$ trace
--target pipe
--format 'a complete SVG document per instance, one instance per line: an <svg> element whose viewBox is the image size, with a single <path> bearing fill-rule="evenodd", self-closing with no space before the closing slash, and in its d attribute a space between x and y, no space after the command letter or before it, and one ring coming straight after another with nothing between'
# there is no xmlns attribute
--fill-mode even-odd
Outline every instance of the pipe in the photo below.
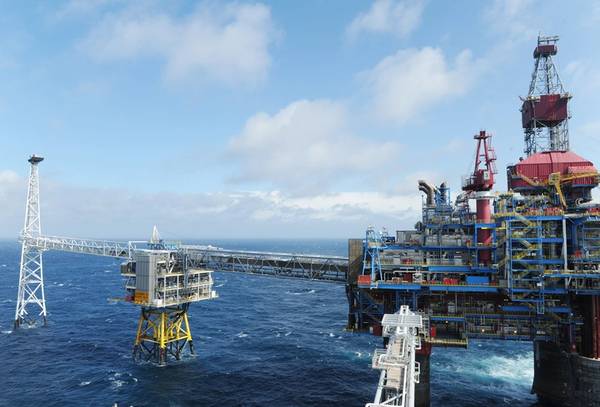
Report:
<svg viewBox="0 0 600 407"><path fill-rule="evenodd" d="M426 202L427 206L434 205L434 187L430 184L427 182L423 180L419 180L418 182L419 190L425 193L427 197Z"/></svg>

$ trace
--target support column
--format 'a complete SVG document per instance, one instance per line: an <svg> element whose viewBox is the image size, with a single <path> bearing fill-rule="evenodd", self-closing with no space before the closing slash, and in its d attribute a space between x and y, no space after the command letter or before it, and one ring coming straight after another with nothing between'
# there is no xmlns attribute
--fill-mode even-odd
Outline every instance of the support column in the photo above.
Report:
<svg viewBox="0 0 600 407"><path fill-rule="evenodd" d="M430 366L431 344L423 341L421 350L417 351L416 360L420 365L420 379L415 388L415 407L430 407L430 397L431 393L430 384Z"/></svg>
<svg viewBox="0 0 600 407"><path fill-rule="evenodd" d="M152 308L142 307L133 352L134 361L148 361L163 365L167 363L169 355L180 361L183 352L187 345L190 353L194 354L193 342L187 313L189 304L185 304L180 306L160 308Z"/></svg>
<svg viewBox="0 0 600 407"><path fill-rule="evenodd" d="M544 404L562 407L600 407L600 360L582 356L574 352L567 352L554 343L537 341L534 344L534 380L532 390Z"/></svg>
<svg viewBox="0 0 600 407"><path fill-rule="evenodd" d="M476 199L476 223L491 223L491 208L490 203L491 195L488 191L477 192ZM492 242L492 233L490 229L479 229L477 232L477 245L491 246ZM478 262L488 265L491 263L491 249L487 250L479 250Z"/></svg>

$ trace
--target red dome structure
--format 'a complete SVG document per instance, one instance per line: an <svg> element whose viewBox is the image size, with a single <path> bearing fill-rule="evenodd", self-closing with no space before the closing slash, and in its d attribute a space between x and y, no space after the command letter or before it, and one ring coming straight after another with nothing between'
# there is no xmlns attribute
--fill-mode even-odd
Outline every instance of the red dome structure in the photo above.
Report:
<svg viewBox="0 0 600 407"><path fill-rule="evenodd" d="M583 158L572 151L547 151L534 154L516 164L507 168L508 189L525 194L538 194L552 184L552 176L560 181L567 203L584 202L591 200L591 189L598 185L597 170L592 162Z"/></svg>

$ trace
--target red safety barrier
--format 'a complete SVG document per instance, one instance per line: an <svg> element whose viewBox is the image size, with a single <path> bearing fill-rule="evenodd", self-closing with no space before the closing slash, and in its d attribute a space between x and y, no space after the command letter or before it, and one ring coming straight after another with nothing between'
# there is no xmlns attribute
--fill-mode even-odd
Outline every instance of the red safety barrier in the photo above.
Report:
<svg viewBox="0 0 600 407"><path fill-rule="evenodd" d="M358 284L363 285L370 285L371 281L371 276L369 275L362 275L358 276Z"/></svg>

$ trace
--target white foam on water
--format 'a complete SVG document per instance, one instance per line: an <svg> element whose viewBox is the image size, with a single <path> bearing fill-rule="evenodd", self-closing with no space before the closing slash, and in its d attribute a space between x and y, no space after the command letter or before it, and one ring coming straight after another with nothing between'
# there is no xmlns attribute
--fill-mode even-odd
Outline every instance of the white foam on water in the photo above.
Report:
<svg viewBox="0 0 600 407"><path fill-rule="evenodd" d="M10 330L4 330L2 331L1 332L1 333L6 334L10 334L14 331Z"/></svg>
<svg viewBox="0 0 600 407"><path fill-rule="evenodd" d="M89 385L92 382L90 381L83 381L79 383L79 386L83 386L81 387Z"/></svg>
<svg viewBox="0 0 600 407"><path fill-rule="evenodd" d="M111 386L115 389L116 389L123 386L124 383L125 385L125 382L121 380L113 380Z"/></svg>
<svg viewBox="0 0 600 407"><path fill-rule="evenodd" d="M309 289L311 290L306 290L290 291L286 291L287 294L292 295L299 295L308 294L312 294L316 293L315 289Z"/></svg>
<svg viewBox="0 0 600 407"><path fill-rule="evenodd" d="M109 376L108 379L110 383L111 381L111 386L113 389L117 389L121 387L126 384L135 383L139 380L138 379L134 377L129 373L122 373L116 372Z"/></svg>
<svg viewBox="0 0 600 407"><path fill-rule="evenodd" d="M441 370L457 373L461 375L468 375L480 378L490 378L502 381L511 386L521 386L525 384L529 386L532 381L534 372L533 356L533 352L527 352L511 356L497 355L483 355L478 353L474 354L465 355L460 358L460 363L453 357L441 366Z"/></svg>
<svg viewBox="0 0 600 407"><path fill-rule="evenodd" d="M248 337L248 334L247 334L242 331L243 332L238 333L236 336L236 337L241 338Z"/></svg>
<svg viewBox="0 0 600 407"><path fill-rule="evenodd" d="M530 352L526 354L513 357L493 356L485 360L486 372L489 376L509 382L520 383L524 382L529 383L532 381L534 373L533 352Z"/></svg>
<svg viewBox="0 0 600 407"><path fill-rule="evenodd" d="M292 331L289 331L287 332L283 335L288 336L292 334Z"/></svg>

